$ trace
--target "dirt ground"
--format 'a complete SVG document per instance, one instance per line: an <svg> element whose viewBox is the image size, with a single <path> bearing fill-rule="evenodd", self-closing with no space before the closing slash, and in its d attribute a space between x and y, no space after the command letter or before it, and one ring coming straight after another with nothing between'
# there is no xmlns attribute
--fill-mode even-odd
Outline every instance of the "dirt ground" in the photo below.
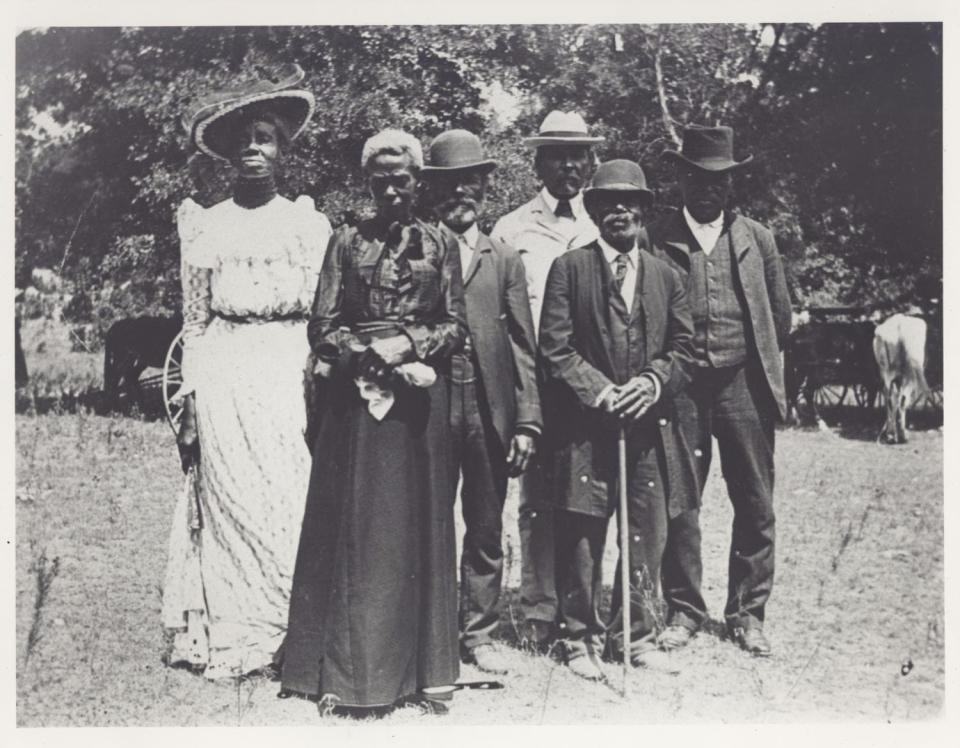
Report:
<svg viewBox="0 0 960 748"><path fill-rule="evenodd" d="M673 655L683 670L679 675L632 673L628 700L619 695L620 668L610 666L609 683L589 684L575 678L551 657L509 649L514 665L501 690L460 691L447 717L426 717L409 707L381 719L380 724L519 724L722 722L826 720L898 722L934 718L942 712L944 692L943 527L943 438L937 429L913 432L908 446L879 446L864 432L787 430L777 433L777 577L765 627L776 652L769 660L752 660L711 630L701 633L686 650ZM82 415L17 416L16 515L17 721L20 726L124 725L349 725L350 719L319 715L316 705L303 699L276 699L279 686L263 676L217 683L161 663L165 644L159 616L165 554L173 497L182 486L171 432L165 423ZM703 519L705 595L713 615L719 618L724 604L731 511L716 467L705 496ZM518 585L514 502L508 509L512 555L508 602ZM502 632L511 641L510 605L506 606ZM464 665L462 680L479 680L482 674ZM611 552L606 577L612 582Z"/></svg>

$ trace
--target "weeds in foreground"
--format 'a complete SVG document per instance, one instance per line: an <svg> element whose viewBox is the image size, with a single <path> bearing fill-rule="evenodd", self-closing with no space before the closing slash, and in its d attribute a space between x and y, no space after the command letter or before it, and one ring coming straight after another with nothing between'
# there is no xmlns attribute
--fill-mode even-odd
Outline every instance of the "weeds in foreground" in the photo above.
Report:
<svg viewBox="0 0 960 748"><path fill-rule="evenodd" d="M24 659L24 665L26 666L41 637L41 629L45 604L53 581L59 572L60 564L59 555L49 561L44 548L35 559L30 568L30 572L35 575L36 589L30 627L27 638Z"/></svg>

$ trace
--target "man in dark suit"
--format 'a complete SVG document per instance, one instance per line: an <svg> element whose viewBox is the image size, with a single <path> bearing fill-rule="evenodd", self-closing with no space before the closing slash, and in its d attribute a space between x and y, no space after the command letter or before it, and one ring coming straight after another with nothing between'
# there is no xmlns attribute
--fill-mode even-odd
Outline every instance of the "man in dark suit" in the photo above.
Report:
<svg viewBox="0 0 960 748"><path fill-rule="evenodd" d="M675 161L683 198L683 208L648 228L650 247L654 255L669 262L685 279L694 321L695 372L690 388L676 399L687 451L697 467L698 489L692 508L670 522L662 573L663 590L668 607L668 626L659 639L665 650L684 646L706 618L706 607L700 591L702 571L698 509L711 458L711 437L717 437L721 464L734 514L725 618L730 637L753 656L768 656L771 649L762 629L774 572L774 423L787 412L780 352L790 332L791 310L782 261L770 229L727 209L733 171L751 160L733 160L733 131L729 127L686 127L681 151L667 153Z"/></svg>
<svg viewBox="0 0 960 748"><path fill-rule="evenodd" d="M668 656L657 648L655 622L656 591L668 520L686 508L676 501L686 499L694 479L692 465L684 464L672 417L672 398L689 379L692 324L681 279L667 264L640 250L643 214L653 200L640 167L627 159L602 163L584 196L586 208L599 229L600 239L556 258L548 277L539 335L540 353L547 377L543 391L549 488L556 503L557 584L567 663L576 674L592 680L603 677L598 659L608 630L599 617L603 549L610 517L617 508L617 437L619 426L627 429L628 516L629 546L632 664L673 671ZM622 601L618 572L611 618L610 655L623 657L622 631L617 632Z"/></svg>
<svg viewBox="0 0 960 748"><path fill-rule="evenodd" d="M438 135L431 144L428 164L423 170L428 199L441 223L455 236L460 250L469 333L466 349L452 359L451 422L455 470L462 471L461 502L466 527L461 562L461 591L460 612L461 648L464 659L488 673L506 673L507 660L491 638L499 620L499 601L503 575L502 514L509 477L523 473L534 454L542 424L535 370L536 344L522 260L515 250L479 231L476 223L484 198L487 181L497 162L484 158L479 138L465 130L451 130Z"/></svg>

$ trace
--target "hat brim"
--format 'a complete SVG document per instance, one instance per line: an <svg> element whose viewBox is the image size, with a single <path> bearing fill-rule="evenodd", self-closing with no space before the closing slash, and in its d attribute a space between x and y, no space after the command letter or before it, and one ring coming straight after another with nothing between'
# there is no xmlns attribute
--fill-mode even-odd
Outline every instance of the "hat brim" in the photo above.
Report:
<svg viewBox="0 0 960 748"><path fill-rule="evenodd" d="M626 183L614 183L601 187L588 187L583 192L583 198L585 203L590 201L602 193L629 193L638 194L645 198L648 202L652 202L655 196L651 190L644 188L639 188L634 185Z"/></svg>
<svg viewBox="0 0 960 748"><path fill-rule="evenodd" d="M533 137L524 138L523 144L530 148L536 148L541 146L558 145L582 145L589 146L604 142L605 138L601 137L581 136L535 136Z"/></svg>
<svg viewBox="0 0 960 748"><path fill-rule="evenodd" d="M424 165L421 169L421 175L433 175L447 174L465 171L477 170L489 173L496 169L499 165L498 161L491 159L463 165L447 166Z"/></svg>
<svg viewBox="0 0 960 748"><path fill-rule="evenodd" d="M740 161L734 161L726 158L693 160L685 156L679 152L670 150L664 152L662 157L666 160L681 162L694 167L703 171L718 173L733 170L747 165L754 159L752 154Z"/></svg>
<svg viewBox="0 0 960 748"><path fill-rule="evenodd" d="M208 110L202 110L195 115L192 130L192 140L200 151L212 157L224 160L230 160L225 144L230 128L230 119L246 108L257 106L272 110L288 124L290 141L299 136L314 112L315 100L310 92L303 90L287 90L250 95L214 104Z"/></svg>

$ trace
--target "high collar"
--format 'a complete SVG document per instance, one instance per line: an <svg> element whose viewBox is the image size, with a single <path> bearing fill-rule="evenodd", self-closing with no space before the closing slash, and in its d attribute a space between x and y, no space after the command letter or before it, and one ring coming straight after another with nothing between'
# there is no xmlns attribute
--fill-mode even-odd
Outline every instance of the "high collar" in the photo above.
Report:
<svg viewBox="0 0 960 748"><path fill-rule="evenodd" d="M682 209L683 216L689 228L694 232L710 229L713 230L722 230L726 216L726 212L722 210L717 218L710 222L706 223L697 222L689 212L685 205Z"/></svg>
<svg viewBox="0 0 960 748"><path fill-rule="evenodd" d="M575 220L579 220L586 215L585 209L583 203L583 194L581 190L573 197L569 199L570 206ZM559 200L551 194L547 188L543 187L540 192L541 197L547 205L551 213L555 215Z"/></svg>
<svg viewBox="0 0 960 748"><path fill-rule="evenodd" d="M251 209L257 208L267 204L278 195L273 174L268 174L262 177L239 177L234 184L233 199L236 204L244 208Z"/></svg>
<svg viewBox="0 0 960 748"><path fill-rule="evenodd" d="M639 247L635 244L632 249L624 253L614 247L604 240L601 235L597 240L606 261L610 265L616 261L617 256L624 254L628 257L628 261L633 267L637 267L639 262Z"/></svg>

